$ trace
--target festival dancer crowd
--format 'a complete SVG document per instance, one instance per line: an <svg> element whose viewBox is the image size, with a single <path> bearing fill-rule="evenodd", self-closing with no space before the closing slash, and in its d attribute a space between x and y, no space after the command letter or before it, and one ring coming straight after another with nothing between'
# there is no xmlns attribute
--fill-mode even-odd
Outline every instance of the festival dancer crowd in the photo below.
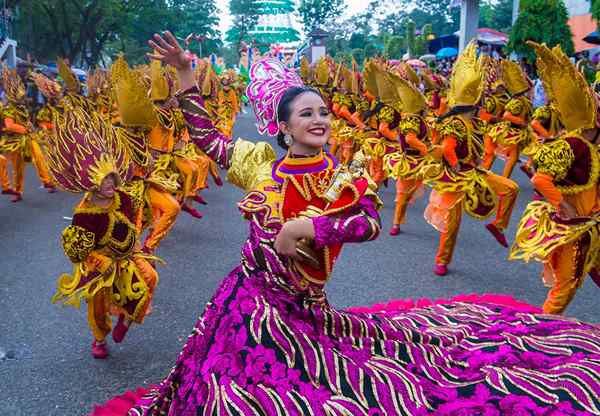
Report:
<svg viewBox="0 0 600 416"><path fill-rule="evenodd" d="M85 90L64 60L58 60L62 83L35 72L28 75L47 100L40 109L27 106L23 81L16 72L4 67L2 80L9 104L2 110L3 130L0 142L0 184L15 203L23 198L24 163L31 161L48 192L58 189L84 194L62 236L63 251L73 264L73 272L60 276L52 301L78 307L85 301L94 359L109 357L107 337L122 343L132 324L141 324L152 309L152 298L159 285L157 249L182 211L200 219L202 215L193 203L206 204L199 193L208 186L209 175L220 186L219 168L227 170L227 181L246 192L238 207L250 225L239 264L222 282L202 314L168 377L141 397L129 394L96 409L97 414L128 415L443 415L476 414L579 415L600 414L600 328L561 316L588 274L600 287L600 109L596 85L590 85L561 50L530 42L537 55L537 71L546 91L547 104L534 110L530 99L532 82L517 63L484 55L473 42L460 54L448 79L430 70L376 58L360 63L336 62L327 55L312 65L304 58L297 71L270 57L258 57L249 69L249 81L233 70L222 71L207 60L193 61L169 31L151 39L147 65L131 67L121 55L109 68L89 72ZM431 187L425 218L439 233L439 246L433 262L433 273L442 277L449 272L463 213L487 223L485 227L513 260L536 260L543 264L542 280L550 289L542 310L504 296L486 296L444 301L425 307L407 307L397 300L383 306L337 310L328 303L324 288L345 243L363 243L377 238L381 230L379 188L396 181L395 210L388 234L399 239L412 201ZM274 137L286 154L279 159L271 143L232 139L233 128L246 97L255 113L259 134ZM523 213L511 247L506 233L520 188L511 175L527 174L536 192ZM504 164L501 176L490 170L500 159Z"/></svg>

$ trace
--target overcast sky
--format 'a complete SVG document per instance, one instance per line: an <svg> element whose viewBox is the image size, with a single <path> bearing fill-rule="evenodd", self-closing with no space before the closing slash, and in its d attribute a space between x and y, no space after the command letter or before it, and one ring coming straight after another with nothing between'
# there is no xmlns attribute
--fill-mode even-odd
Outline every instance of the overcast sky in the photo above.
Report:
<svg viewBox="0 0 600 416"><path fill-rule="evenodd" d="M229 14L229 0L216 0L217 7L220 9L220 23L219 28L223 34L230 27L231 21L231 17ZM348 17L361 11L366 8L369 3L369 0L345 0L346 6L346 12L343 17Z"/></svg>

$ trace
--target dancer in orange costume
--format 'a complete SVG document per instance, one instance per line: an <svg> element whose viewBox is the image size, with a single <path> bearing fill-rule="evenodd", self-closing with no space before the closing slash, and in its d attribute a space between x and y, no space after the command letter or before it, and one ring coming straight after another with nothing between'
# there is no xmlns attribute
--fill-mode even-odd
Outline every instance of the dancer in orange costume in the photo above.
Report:
<svg viewBox="0 0 600 416"><path fill-rule="evenodd" d="M422 187L422 171L427 162L426 156L428 155L431 146L429 130L424 115L427 105L426 99L417 86L402 78L389 74L390 80L398 93L403 111L399 127L400 151L385 156L385 164L390 176L396 179L396 202L392 226L389 234L393 236L400 234L400 225L404 223L408 204L412 201L416 194Z"/></svg>
<svg viewBox="0 0 600 416"><path fill-rule="evenodd" d="M503 232L507 228L518 192L518 185L512 181L476 167L481 153L479 142L474 126L474 116L483 90L481 68L478 62L476 45L472 42L459 57L454 66L448 98L451 111L442 117L438 128L443 156L439 169L430 169L426 180L433 188L429 204L425 212L425 217L431 225L441 233L439 246L435 261L434 273L438 275L446 275L447 265L451 262L460 225L463 210L476 219L484 220L496 212L496 220L485 226L501 245L509 247Z"/></svg>
<svg viewBox="0 0 600 416"><path fill-rule="evenodd" d="M6 190L13 195L12 202L21 201L24 188L25 163L31 161L34 165L40 179L44 186L51 194L55 190L48 172L44 155L38 142L39 138L33 134L33 127L30 119L30 115L25 104L25 86L16 71L4 66L3 71L3 85L10 104L3 111L3 120L5 136L0 153L7 153L12 164L13 172L13 187Z"/></svg>
<svg viewBox="0 0 600 416"><path fill-rule="evenodd" d="M482 166L490 170L496 155L500 155L506 159L503 174L505 178L510 178L513 170L519 159L519 155L525 147L529 145L530 137L528 126L532 111L532 104L527 95L531 87L531 83L518 63L504 59L501 63L501 70L502 78L511 97L510 101L506 104L501 123L497 124L488 131L490 140L486 141L484 162Z"/></svg>
<svg viewBox="0 0 600 416"><path fill-rule="evenodd" d="M62 233L62 240L65 253L74 264L73 274L62 274L57 283L57 289L51 301L79 307L81 299L87 301L88 323L94 338L92 345L92 357L102 360L108 356L106 338L111 331L114 342L122 342L132 322L141 324L149 310L158 275L148 260L153 260L140 251L138 242L143 196L139 194L129 194L118 188L122 181L128 179L130 171L127 151L111 126L96 113L89 113L81 108L73 108L57 119L56 134L49 139L49 164L60 186L71 192L86 192L84 197L75 210L72 222ZM119 317L116 326L112 329L111 312L116 312Z"/></svg>
<svg viewBox="0 0 600 416"><path fill-rule="evenodd" d="M547 87L546 91L559 114L565 129L559 136L545 141L532 156L536 172L531 179L535 189L544 196L545 201L533 201L527 207L521 220L511 252L510 259L537 260L544 264L543 277L544 283L551 288L543 307L545 313L562 314L572 300L587 274L591 275L600 286L600 192L599 187L600 161L596 102L593 91L588 86L583 76L570 61L560 48L552 49L531 42L538 56L538 73Z"/></svg>
<svg viewBox="0 0 600 416"><path fill-rule="evenodd" d="M131 70L124 59L121 57L112 65L111 74L118 112L115 122L124 127L116 127L117 136L128 151L129 158L133 165L133 178L128 183L128 187L138 194L142 195L145 203L143 219L140 225L140 235L145 228L150 229L142 249L146 253L153 253L172 228L181 209L180 204L172 195L178 191L179 185L177 181L178 175L172 172L170 154L161 155L155 160L149 152L149 132L153 131L160 125L159 114L162 114L147 95L147 87L139 73Z"/></svg>

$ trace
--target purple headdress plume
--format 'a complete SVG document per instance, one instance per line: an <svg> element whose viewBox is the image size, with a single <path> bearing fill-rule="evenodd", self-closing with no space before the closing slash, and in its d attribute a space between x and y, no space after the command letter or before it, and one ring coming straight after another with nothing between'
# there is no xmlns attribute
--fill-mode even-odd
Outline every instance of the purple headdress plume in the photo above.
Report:
<svg viewBox="0 0 600 416"><path fill-rule="evenodd" d="M300 87L304 85L298 74L284 66L281 62L270 59L264 59L253 64L250 69L250 81L246 92L257 119L257 127L260 134L267 134L271 136L275 136L279 133L279 129L277 115L277 108L282 97L286 90L292 87Z"/></svg>

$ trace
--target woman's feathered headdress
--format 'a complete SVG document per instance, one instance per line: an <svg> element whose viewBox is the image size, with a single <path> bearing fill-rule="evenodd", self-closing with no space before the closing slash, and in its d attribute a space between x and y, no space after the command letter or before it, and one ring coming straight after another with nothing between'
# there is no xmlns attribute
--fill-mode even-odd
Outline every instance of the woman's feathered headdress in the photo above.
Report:
<svg viewBox="0 0 600 416"><path fill-rule="evenodd" d="M102 181L107 175L114 174L122 181L130 179L132 171L125 147L117 138L113 127L94 112L88 113L82 108L76 107L67 112L62 116L55 116L54 123L56 127L56 134L50 135L48 141L48 165L59 186L63 189L70 192L86 192L98 189Z"/></svg>
<svg viewBox="0 0 600 416"><path fill-rule="evenodd" d="M266 59L257 62L253 64L250 70L250 81L246 92L257 119L257 127L260 134L268 134L275 137L279 132L279 128L277 114L277 109L280 101L286 91L290 88L303 86L303 82L297 73L285 67L281 62L273 60Z"/></svg>

